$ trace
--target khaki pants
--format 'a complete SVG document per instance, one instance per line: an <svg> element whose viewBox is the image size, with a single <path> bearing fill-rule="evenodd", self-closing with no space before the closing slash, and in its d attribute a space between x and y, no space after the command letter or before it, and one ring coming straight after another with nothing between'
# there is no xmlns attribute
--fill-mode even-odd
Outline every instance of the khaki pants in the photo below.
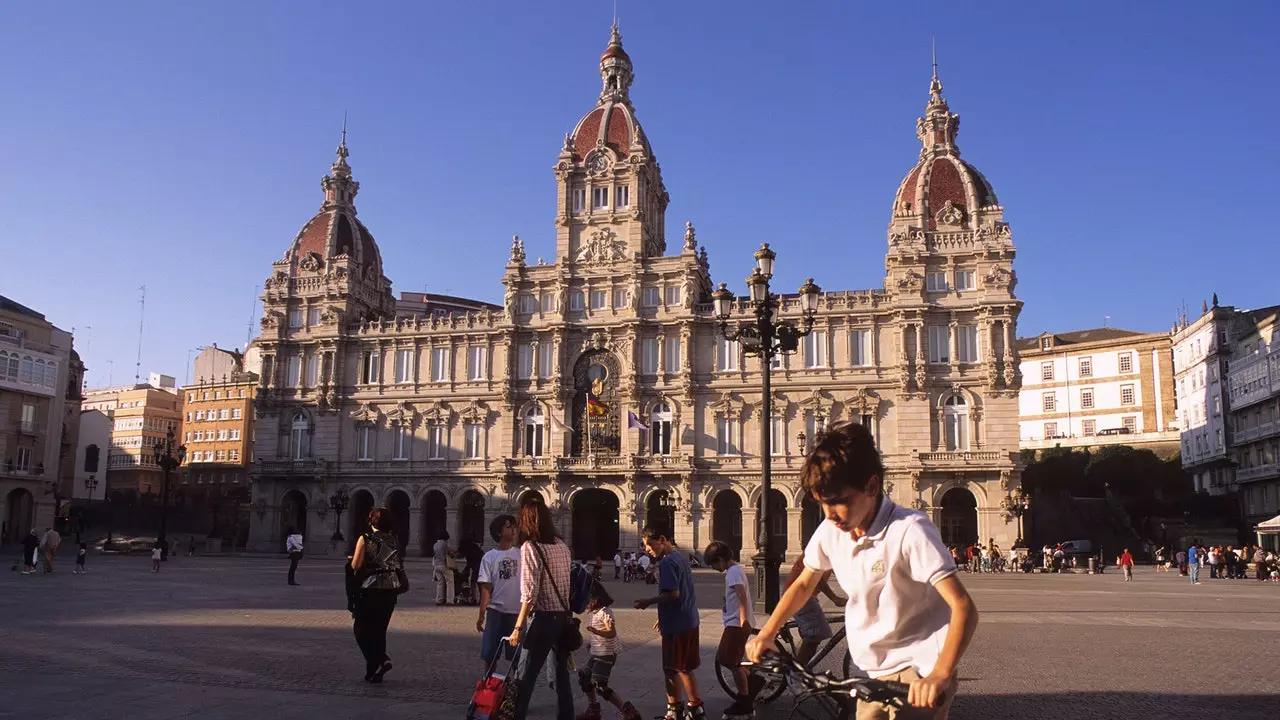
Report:
<svg viewBox="0 0 1280 720"><path fill-rule="evenodd" d="M435 594L437 604L444 604L454 602L455 590L454 575L453 570L446 568L444 569L435 569L433 572L433 578L435 582Z"/></svg>
<svg viewBox="0 0 1280 720"><path fill-rule="evenodd" d="M947 720L950 707L954 699L954 691L944 699L942 706L935 708L918 708L907 705L900 709L876 703L858 702L856 720ZM920 677L914 668L908 668L900 672L876 679L891 681L896 681L908 684Z"/></svg>
<svg viewBox="0 0 1280 720"><path fill-rule="evenodd" d="M53 572L53 562L56 551L56 548L46 548L43 552L43 557L44 571L48 573Z"/></svg>

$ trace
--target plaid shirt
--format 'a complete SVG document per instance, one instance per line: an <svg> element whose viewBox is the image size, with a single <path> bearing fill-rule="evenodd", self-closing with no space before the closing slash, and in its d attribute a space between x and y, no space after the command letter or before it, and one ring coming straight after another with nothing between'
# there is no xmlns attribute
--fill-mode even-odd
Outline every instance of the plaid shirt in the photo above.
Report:
<svg viewBox="0 0 1280 720"><path fill-rule="evenodd" d="M568 611L567 602L570 591L570 578L571 558L570 551L564 543L559 541L552 545L538 544L546 558L550 577L554 580L555 589L544 572L542 558L534 548L534 541L527 541L521 546L520 591L521 602L531 604L534 611ZM556 589L560 590L558 599Z"/></svg>

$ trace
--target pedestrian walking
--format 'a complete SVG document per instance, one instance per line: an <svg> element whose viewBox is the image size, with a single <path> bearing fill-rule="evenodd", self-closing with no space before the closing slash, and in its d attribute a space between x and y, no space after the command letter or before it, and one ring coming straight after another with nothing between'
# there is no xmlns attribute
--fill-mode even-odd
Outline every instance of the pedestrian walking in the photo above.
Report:
<svg viewBox="0 0 1280 720"><path fill-rule="evenodd" d="M151 572L156 573L160 572L160 568L164 545L158 540L153 543L151 556L152 562Z"/></svg>
<svg viewBox="0 0 1280 720"><path fill-rule="evenodd" d="M622 556L620 551L616 551L613 557L613 565L615 576L614 574L615 579L619 579L620 577L622 565Z"/></svg>
<svg viewBox="0 0 1280 720"><path fill-rule="evenodd" d="M645 549L658 560L658 582L659 596L635 601L634 608L642 610L657 604L659 630L662 641L662 656L667 704L665 720L704 720L706 716L695 673L700 665L699 634L699 618L691 570L683 553L677 552L668 535L670 530L649 524L641 534ZM685 697L685 706L680 703L681 690Z"/></svg>
<svg viewBox="0 0 1280 720"><path fill-rule="evenodd" d="M1202 550L1194 543L1187 549L1187 565L1190 577L1190 584L1200 584L1199 578L1200 566L1202 555Z"/></svg>
<svg viewBox="0 0 1280 720"><path fill-rule="evenodd" d="M42 550L43 566L44 573L52 573L54 570L54 561L56 553L61 541L61 535L52 527L48 527L46 531L41 539L40 546Z"/></svg>
<svg viewBox="0 0 1280 720"><path fill-rule="evenodd" d="M400 594L408 589L402 576L403 568L399 552L399 542L391 527L391 517L388 508L379 506L370 510L368 517L369 528L357 541L350 564L359 588L352 604L353 632L365 661L365 682L374 684L381 683L385 674L394 667L386 651L388 627Z"/></svg>
<svg viewBox="0 0 1280 720"><path fill-rule="evenodd" d="M453 570L449 566L449 560L448 556L449 550L448 544L449 534L442 531L433 545L433 577L435 585L435 597L437 605L445 605L453 600L455 594Z"/></svg>
<svg viewBox="0 0 1280 720"><path fill-rule="evenodd" d="M574 720L573 692L570 683L568 664L574 648L566 647L561 643L571 617L569 602L571 557L568 547L558 538L549 509L540 499L531 499L522 504L519 519L519 529L524 542L521 548L520 567L520 585L521 607L509 640L511 647L523 646L522 669L519 675L518 695L514 720L526 720L538 677L549 654L553 655L557 704L556 720Z"/></svg>
<svg viewBox="0 0 1280 720"><path fill-rule="evenodd" d="M601 582L597 581L592 584L587 611L590 615L586 628L589 650L589 658L586 667L579 672L580 685L588 701L588 708L577 716L576 720L602 720L600 698L611 703L618 710L621 720L640 720L640 715L633 706L608 685L611 674L622 651L622 645L617 633L612 606L613 600Z"/></svg>
<svg viewBox="0 0 1280 720"><path fill-rule="evenodd" d="M37 553L41 542L36 529L33 528L23 541L23 574L34 574L37 564Z"/></svg>
<svg viewBox="0 0 1280 720"><path fill-rule="evenodd" d="M1125 582L1130 582L1133 578L1133 573L1134 559L1128 548L1125 548L1119 560L1119 564L1123 572Z"/></svg>
<svg viewBox="0 0 1280 720"><path fill-rule="evenodd" d="M196 540L193 534L192 536L189 537L188 554L189 557L193 557L195 553L196 549Z"/></svg>
<svg viewBox="0 0 1280 720"><path fill-rule="evenodd" d="M515 626L520 606L520 587L519 582L520 548L513 546L519 535L516 520L513 516L504 514L494 518L490 525L490 534L498 546L485 553L479 564L477 582L479 586L479 614L476 625L477 632L482 634L480 655L486 671L498 651L502 638L508 637ZM515 648L507 645L505 655L508 661L514 660Z"/></svg>
<svg viewBox="0 0 1280 720"><path fill-rule="evenodd" d="M85 574L86 572L87 544L82 542L79 545L73 574Z"/></svg>
<svg viewBox="0 0 1280 720"><path fill-rule="evenodd" d="M299 563L303 556L303 550L304 548L302 535L298 533L294 527L291 526L287 528L286 549L290 562L288 574L288 585L293 586L299 585L295 578L297 568Z"/></svg>
<svg viewBox="0 0 1280 720"><path fill-rule="evenodd" d="M744 568L733 560L732 551L725 542L714 541L705 548L704 558L710 567L725 574L725 590L722 609L722 633L716 655L716 663L732 671L737 696L729 707L724 711L722 720L748 719L754 716L754 697L750 687L750 674L742 662L745 657L745 647L754 626L753 606Z"/></svg>
<svg viewBox="0 0 1280 720"><path fill-rule="evenodd" d="M464 538L460 544L459 551L466 561L466 576L468 587L468 600L472 603L478 603L479 599L478 576L484 553L479 543L469 538Z"/></svg>

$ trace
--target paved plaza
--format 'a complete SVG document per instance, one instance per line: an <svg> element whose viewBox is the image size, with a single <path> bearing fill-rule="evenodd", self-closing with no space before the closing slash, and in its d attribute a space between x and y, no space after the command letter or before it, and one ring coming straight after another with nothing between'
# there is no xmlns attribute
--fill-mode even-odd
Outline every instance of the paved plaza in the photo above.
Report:
<svg viewBox="0 0 1280 720"><path fill-rule="evenodd" d="M81 720L165 720L175 718L463 718L471 689L480 672L474 607L437 607L431 602L429 565L411 564L415 589L404 598L393 620L388 648L397 665L383 686L367 686L345 608L340 559L307 557L299 572L300 587L286 587L283 557L182 557L166 562L162 573L150 574L148 557L92 557L89 576L75 576L65 559L53 576L4 573L0 578L4 609L0 624L0 718L61 718ZM1194 588L1181 578L1141 568L1128 585L1118 576L963 576L982 612L982 625L961 669L962 687L952 718L1276 718L1280 711L1280 585L1208 579ZM648 716L659 715L663 704L653 613L630 610L631 601L654 588L610 581L626 652L620 660L614 685ZM719 633L720 574L699 570L696 582L704 621L702 686L713 718L728 704L709 665ZM552 694L543 687L535 701L533 717L553 718ZM789 706L780 701L758 714L767 719L787 717Z"/></svg>

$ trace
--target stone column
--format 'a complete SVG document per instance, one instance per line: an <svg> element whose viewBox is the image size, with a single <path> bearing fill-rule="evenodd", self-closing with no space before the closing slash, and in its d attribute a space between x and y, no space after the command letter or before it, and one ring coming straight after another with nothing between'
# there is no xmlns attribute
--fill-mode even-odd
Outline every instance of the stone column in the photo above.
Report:
<svg viewBox="0 0 1280 720"><path fill-rule="evenodd" d="M685 509L677 509L675 513L675 525L674 532L676 544L686 552L698 552L702 548L696 547L695 523L697 517L692 517Z"/></svg>
<svg viewBox="0 0 1280 720"><path fill-rule="evenodd" d="M949 360L953 373L959 362L958 353L958 321L953 314L949 322L948 329Z"/></svg>
<svg viewBox="0 0 1280 720"><path fill-rule="evenodd" d="M803 553L802 520L802 508L787 508L787 535L788 539L786 557L786 563L794 562L795 558Z"/></svg>
<svg viewBox="0 0 1280 720"><path fill-rule="evenodd" d="M446 507L446 515L445 530L449 535L448 545L456 549L461 535L458 528L459 512L457 508L451 505Z"/></svg>
<svg viewBox="0 0 1280 720"><path fill-rule="evenodd" d="M411 507L409 515L410 527L406 555L415 556L420 556L424 554L422 532L421 508L417 507ZM348 537L348 541L352 540Z"/></svg>
<svg viewBox="0 0 1280 720"><path fill-rule="evenodd" d="M739 562L749 563L751 557L755 555L757 551L756 543L758 530L757 523L757 510L753 507L743 507L742 512L742 548Z"/></svg>

